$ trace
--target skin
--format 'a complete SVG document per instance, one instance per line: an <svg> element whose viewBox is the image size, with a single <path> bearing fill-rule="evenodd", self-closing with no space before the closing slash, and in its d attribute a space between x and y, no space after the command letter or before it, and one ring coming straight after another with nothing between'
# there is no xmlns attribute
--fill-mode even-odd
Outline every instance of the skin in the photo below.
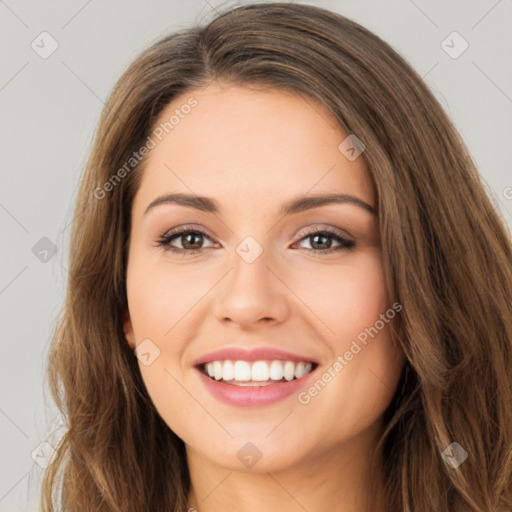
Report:
<svg viewBox="0 0 512 512"><path fill-rule="evenodd" d="M295 394L268 406L238 407L220 402L207 391L192 363L201 355L228 346L254 347L271 346L307 356L319 362L319 376L350 348L352 341L391 307L385 285L377 216L352 203L330 204L283 217L279 212L284 201L308 195L327 193L351 194L375 207L375 192L363 157L350 162L337 148L347 135L322 106L291 93L213 83L173 99L156 123L167 120L192 95L199 103L150 153L133 205L127 277L129 311L125 316L126 339L132 349L148 337L161 353L148 367L139 361L140 370L150 396L164 421L185 442L192 483L188 504L201 512L228 510L269 511L335 510L341 512L365 511L371 461L382 427L382 414L392 399L404 361L402 353L391 343L388 324L306 405L299 403ZM161 204L144 213L149 204L161 195L176 192L191 193L216 199L221 210L214 214L175 204ZM203 242L176 236L171 244L183 253L171 253L157 242L173 228L190 224L208 233ZM328 253L341 245L333 237L316 243L305 234L316 228L332 228L355 243L354 248ZM235 250L245 236L252 236L264 250L250 265ZM263 456L252 469L244 466L236 454L248 441L257 446ZM185 254L191 243L204 249L197 254Z"/></svg>

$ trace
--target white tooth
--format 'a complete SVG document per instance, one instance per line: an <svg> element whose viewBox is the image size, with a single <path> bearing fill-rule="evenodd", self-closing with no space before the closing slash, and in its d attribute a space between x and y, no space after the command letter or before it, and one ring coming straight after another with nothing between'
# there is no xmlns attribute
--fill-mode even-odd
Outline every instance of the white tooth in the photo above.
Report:
<svg viewBox="0 0 512 512"><path fill-rule="evenodd" d="M305 364L304 362L300 362L296 365L295 372L295 376L297 379L300 378L305 375Z"/></svg>
<svg viewBox="0 0 512 512"><path fill-rule="evenodd" d="M294 377L295 369L295 365L292 361L287 361L285 362L283 371L284 377L287 381L291 381Z"/></svg>
<svg viewBox="0 0 512 512"><path fill-rule="evenodd" d="M253 381L267 381L269 378L269 369L268 364L264 361L255 361L252 366L252 373L251 371Z"/></svg>
<svg viewBox="0 0 512 512"><path fill-rule="evenodd" d="M223 380L228 381L233 379L234 377L234 371L233 362L229 360L228 360L224 362L223 369Z"/></svg>
<svg viewBox="0 0 512 512"><path fill-rule="evenodd" d="M213 362L214 372L214 376L215 380L219 380L221 379L223 374L222 369L222 363L219 361L215 361Z"/></svg>
<svg viewBox="0 0 512 512"><path fill-rule="evenodd" d="M210 363L207 363L206 368L207 372L210 377L214 377L214 365L211 361Z"/></svg>
<svg viewBox="0 0 512 512"><path fill-rule="evenodd" d="M270 366L270 379L276 381L282 380L283 376L283 367L281 362L276 360L273 360Z"/></svg>
<svg viewBox="0 0 512 512"><path fill-rule="evenodd" d="M311 372L312 368L312 363L309 362L305 364L304 375L310 372Z"/></svg>
<svg viewBox="0 0 512 512"><path fill-rule="evenodd" d="M234 365L234 379L237 381L251 381L251 369L250 364L246 361L236 361Z"/></svg>

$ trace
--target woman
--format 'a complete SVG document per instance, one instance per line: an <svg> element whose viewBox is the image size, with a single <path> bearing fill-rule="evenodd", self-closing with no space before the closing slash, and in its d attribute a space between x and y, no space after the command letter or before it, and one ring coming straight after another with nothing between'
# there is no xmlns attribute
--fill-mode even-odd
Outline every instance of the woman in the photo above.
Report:
<svg viewBox="0 0 512 512"><path fill-rule="evenodd" d="M106 104L79 193L72 235L67 299L49 360L49 381L58 406L67 415L67 429L43 484L43 510L116 511L318 510L357 511L512 511L512 284L510 235L490 203L463 142L421 79L386 43L349 19L313 6L275 3L249 5L227 11L208 24L165 37L139 56L118 81Z"/></svg>

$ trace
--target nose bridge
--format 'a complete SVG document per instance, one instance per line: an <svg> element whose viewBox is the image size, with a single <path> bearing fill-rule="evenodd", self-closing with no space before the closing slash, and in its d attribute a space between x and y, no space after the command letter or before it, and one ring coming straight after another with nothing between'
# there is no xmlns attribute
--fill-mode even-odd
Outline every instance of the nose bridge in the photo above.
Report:
<svg viewBox="0 0 512 512"><path fill-rule="evenodd" d="M268 281L270 272L268 267L272 265L271 260L270 249L264 250L263 246L252 236L247 236L239 244L236 248L232 260L233 269L231 278L233 286L248 286L261 293L268 289L269 285Z"/></svg>
<svg viewBox="0 0 512 512"><path fill-rule="evenodd" d="M236 323L248 325L261 319L272 319L281 321L287 313L285 290L283 286L270 270L273 265L271 261L271 250L264 250L263 246L253 236L247 236L240 242L231 258L230 265L232 269L226 277L216 298L215 313L219 321L229 319Z"/></svg>

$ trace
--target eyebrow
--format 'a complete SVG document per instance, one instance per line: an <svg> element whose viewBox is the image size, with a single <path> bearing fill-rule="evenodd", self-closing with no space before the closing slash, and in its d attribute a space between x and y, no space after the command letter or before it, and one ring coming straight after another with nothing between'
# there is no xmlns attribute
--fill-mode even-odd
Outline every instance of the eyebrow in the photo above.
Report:
<svg viewBox="0 0 512 512"><path fill-rule="evenodd" d="M345 194L329 194L325 195L316 195L304 196L297 199L293 199L283 204L280 212L283 216L295 214L301 212L325 205L336 203L340 204L347 203L355 205L367 211L373 215L377 216L377 212L372 206L356 196ZM192 208L209 213L218 213L220 209L218 203L214 200L207 197L181 193L172 193L157 198L149 204L144 213L145 216L152 209L163 204L176 204Z"/></svg>

